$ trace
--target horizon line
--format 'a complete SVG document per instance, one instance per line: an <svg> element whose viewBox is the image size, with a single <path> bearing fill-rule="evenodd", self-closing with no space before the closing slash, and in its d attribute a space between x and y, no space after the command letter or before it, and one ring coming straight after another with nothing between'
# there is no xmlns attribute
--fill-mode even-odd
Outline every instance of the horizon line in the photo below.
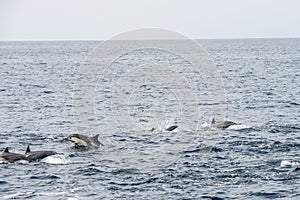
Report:
<svg viewBox="0 0 300 200"><path fill-rule="evenodd" d="M10 40L0 40L0 42L53 42L74 41L80 41L84 42L84 41L88 42L97 41L108 41L105 39L19 39L13 40L15 39ZM191 38L191 40L242 40L261 39L300 39L300 36L295 36L297 37L233 37L215 38Z"/></svg>

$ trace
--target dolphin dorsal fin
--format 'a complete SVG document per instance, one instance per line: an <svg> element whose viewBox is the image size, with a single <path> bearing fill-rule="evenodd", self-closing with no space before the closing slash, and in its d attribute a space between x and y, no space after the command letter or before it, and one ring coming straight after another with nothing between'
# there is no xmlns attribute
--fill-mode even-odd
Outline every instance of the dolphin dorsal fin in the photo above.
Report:
<svg viewBox="0 0 300 200"><path fill-rule="evenodd" d="M4 151L4 153L9 153L8 147L6 147Z"/></svg>
<svg viewBox="0 0 300 200"><path fill-rule="evenodd" d="M211 124L215 124L215 120L216 119L212 118Z"/></svg>
<svg viewBox="0 0 300 200"><path fill-rule="evenodd" d="M92 140L95 142L100 142L98 140L99 134L98 134L94 136L93 135Z"/></svg>
<svg viewBox="0 0 300 200"><path fill-rule="evenodd" d="M92 142L93 142L97 145L99 146L100 145L105 146L98 140L99 134L98 134L96 135L92 137L91 136Z"/></svg>
<svg viewBox="0 0 300 200"><path fill-rule="evenodd" d="M29 145L28 145L26 150L26 154L27 153L31 152L30 149Z"/></svg>

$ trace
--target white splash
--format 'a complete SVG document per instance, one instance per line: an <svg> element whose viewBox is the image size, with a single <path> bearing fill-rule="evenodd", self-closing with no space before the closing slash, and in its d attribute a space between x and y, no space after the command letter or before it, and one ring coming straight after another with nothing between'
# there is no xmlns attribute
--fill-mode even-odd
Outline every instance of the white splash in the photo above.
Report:
<svg viewBox="0 0 300 200"><path fill-rule="evenodd" d="M41 160L41 162L47 163L50 164L67 164L71 162L71 161L64 156L65 155L51 155L53 156L49 156Z"/></svg>
<svg viewBox="0 0 300 200"><path fill-rule="evenodd" d="M251 126L242 124L238 124L236 125L232 125L227 128L229 130L238 130L251 129Z"/></svg>
<svg viewBox="0 0 300 200"><path fill-rule="evenodd" d="M6 199L15 199L13 198L17 197L23 193L14 193L16 194L11 194L3 196L0 196L1 198Z"/></svg>
<svg viewBox="0 0 300 200"><path fill-rule="evenodd" d="M281 161L281 162L280 166L283 167L300 167L300 163L298 162L291 161L285 160Z"/></svg>
<svg viewBox="0 0 300 200"><path fill-rule="evenodd" d="M211 127L211 123L208 123L206 122L201 125L203 129L204 128L210 128Z"/></svg>

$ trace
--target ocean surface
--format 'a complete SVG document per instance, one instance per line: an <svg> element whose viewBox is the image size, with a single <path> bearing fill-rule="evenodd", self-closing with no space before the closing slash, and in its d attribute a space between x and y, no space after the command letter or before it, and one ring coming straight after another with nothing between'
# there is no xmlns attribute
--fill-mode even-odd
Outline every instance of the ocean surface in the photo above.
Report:
<svg viewBox="0 0 300 200"><path fill-rule="evenodd" d="M102 42L94 41L9 42L0 42L0 149L10 148L11 152L24 153L28 144L34 150L52 150L59 153L37 162L20 162L9 164L0 164L0 199L213 199L300 199L300 39L234 39L232 40L197 40L214 64L213 74L219 75L221 81L218 86L222 88L223 93L217 102L209 95L214 92L207 82L207 76L178 54L159 49L147 48L138 49L115 58L107 68L102 68L93 62L95 48ZM105 144L98 149L87 151L77 151L66 137L74 132L92 136L100 133L99 140ZM216 113L224 119L239 123L239 126L226 129L209 128L210 122ZM108 47L97 61L108 59L113 55L112 49L117 47ZM179 126L175 132L164 131L165 127L175 124ZM221 104L225 107L224 111L215 109ZM82 67L95 64L92 69ZM188 50L193 55L193 49Z"/></svg>

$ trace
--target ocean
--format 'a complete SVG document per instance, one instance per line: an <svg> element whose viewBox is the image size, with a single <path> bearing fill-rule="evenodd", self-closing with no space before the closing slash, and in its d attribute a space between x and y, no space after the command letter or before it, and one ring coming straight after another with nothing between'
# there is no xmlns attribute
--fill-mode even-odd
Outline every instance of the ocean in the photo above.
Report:
<svg viewBox="0 0 300 200"><path fill-rule="evenodd" d="M251 39L195 40L201 47L201 54L206 62L209 58L209 73L183 58L195 54L196 50L191 48L184 54L152 48L142 48L114 57L114 49L120 46L102 47L102 54L97 57L100 41L54 41L0 42L0 150L9 147L11 152L24 153L28 144L34 150L51 150L59 153L37 162L20 162L0 165L0 199L181 199L300 199L300 39ZM92 136L100 133L99 139L105 146L89 151L77 151L66 137L74 132ZM228 120L237 122L238 126L224 129L210 128L210 122L214 116L219 120ZM179 125L175 131L169 132L164 129L169 125ZM101 66L108 61L113 61L106 67ZM212 79L217 81L210 83Z"/></svg>

